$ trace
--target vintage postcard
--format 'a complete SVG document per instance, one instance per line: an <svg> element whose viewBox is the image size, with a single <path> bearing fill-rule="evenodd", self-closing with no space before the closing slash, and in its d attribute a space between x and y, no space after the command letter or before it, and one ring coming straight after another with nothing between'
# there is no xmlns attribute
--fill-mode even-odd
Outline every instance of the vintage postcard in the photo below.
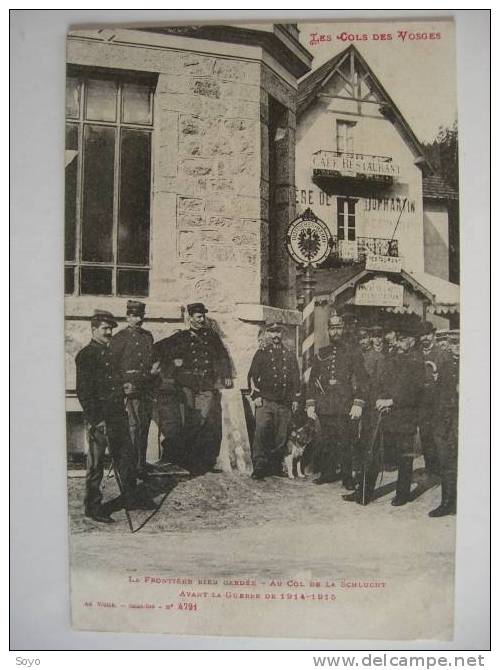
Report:
<svg viewBox="0 0 500 670"><path fill-rule="evenodd" d="M72 622L75 629L203 635L343 639L452 640L454 632L455 523L457 510L458 402L460 339L460 242L455 47L453 19L273 24L263 23L73 27L67 38L65 185L65 312L67 452L70 525Z"/></svg>

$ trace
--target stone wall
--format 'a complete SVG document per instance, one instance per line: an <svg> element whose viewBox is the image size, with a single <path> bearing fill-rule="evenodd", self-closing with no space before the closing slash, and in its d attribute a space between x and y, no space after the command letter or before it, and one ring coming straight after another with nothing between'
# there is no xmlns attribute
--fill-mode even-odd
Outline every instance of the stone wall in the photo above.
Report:
<svg viewBox="0 0 500 670"><path fill-rule="evenodd" d="M154 105L150 296L146 299L148 316L152 305L157 305L152 321L146 324L158 339L183 326L180 308L190 302L206 303L213 328L219 332L232 360L235 389L223 392L224 442L221 457L224 468L250 469L250 458L241 395L263 321L237 318L239 304L259 305L267 302L269 294L268 279L269 225L279 226L280 236L294 214L294 167L295 145L295 88L264 63L262 50L253 49L254 58L227 56L236 47L213 42L208 53L196 53L197 41L182 39L190 50L142 47L135 38L133 47L125 45L121 34L119 43L93 36L91 42L76 38L69 41L68 60L76 65L154 72L158 74ZM279 148L279 215L276 221L269 222L269 196L268 111L269 95L279 101L287 110L287 136ZM73 358L77 348L88 339L89 301L116 314L123 314L123 298L71 298L72 309L67 322L68 360ZM294 306L295 272L283 246L278 258L281 287L279 307ZM176 44L176 38L169 36L165 43ZM283 311L279 320L286 322L288 313ZM170 316L162 316L162 304ZM74 379L68 379L69 389ZM68 362L71 377L72 365Z"/></svg>

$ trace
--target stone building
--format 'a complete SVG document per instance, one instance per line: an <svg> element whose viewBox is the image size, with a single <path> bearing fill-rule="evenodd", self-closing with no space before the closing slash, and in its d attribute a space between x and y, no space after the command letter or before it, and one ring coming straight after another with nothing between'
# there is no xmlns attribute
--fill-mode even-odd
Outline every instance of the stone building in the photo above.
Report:
<svg viewBox="0 0 500 670"><path fill-rule="evenodd" d="M458 195L443 184L425 157L422 146L385 88L358 50L351 45L303 78L299 83L297 107L296 206L299 213L309 208L327 224L334 239L331 257L316 273L316 347L322 346L327 340L326 321L330 309L357 311L359 318L367 320L381 319L389 312L412 314L431 319L441 328L457 327L459 295L458 282Z"/></svg>
<svg viewBox="0 0 500 670"><path fill-rule="evenodd" d="M124 323L126 298L137 297L147 303L146 326L158 340L183 327L184 305L194 301L203 301L232 358L235 389L223 393L224 429L223 468L236 467L235 448L248 467L249 455L241 394L262 323L269 317L285 323L291 344L295 345L300 317L295 308L295 269L279 241L295 212L295 130L297 82L309 69L312 57L299 42L295 24L262 24L136 29L74 30L67 39L66 139L66 223L65 254L67 407L69 452L82 451L84 442L81 410L75 395L74 355L89 340L89 321L94 308L108 309Z"/></svg>

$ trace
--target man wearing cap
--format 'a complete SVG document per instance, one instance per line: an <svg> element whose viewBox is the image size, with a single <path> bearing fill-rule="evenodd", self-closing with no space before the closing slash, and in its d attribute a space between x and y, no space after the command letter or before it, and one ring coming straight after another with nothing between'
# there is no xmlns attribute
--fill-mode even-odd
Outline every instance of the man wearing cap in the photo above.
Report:
<svg viewBox="0 0 500 670"><path fill-rule="evenodd" d="M441 421L441 413L439 407L439 397L442 393L443 386L452 382L449 378L451 366L451 353L439 346L436 341L435 326L427 321L421 324L420 337L420 343L425 365L425 375L424 390L419 417L419 429L425 464L426 474L438 474L439 466L435 437L436 429Z"/></svg>
<svg viewBox="0 0 500 670"><path fill-rule="evenodd" d="M259 348L254 355L248 375L248 383L255 406L255 417L256 425L252 448L253 478L259 480L269 475L281 473L281 464L287 439L291 413L298 410L300 395L300 375L296 356L282 344L282 326L274 321L266 326L267 343Z"/></svg>
<svg viewBox="0 0 500 670"><path fill-rule="evenodd" d="M396 342L397 355L386 357L383 374L377 393L376 410L387 415L383 421L384 440L394 446L397 454L398 472L396 495L390 504L400 507L410 501L413 461L415 453L414 442L418 420L420 402L424 384L424 366L422 354L415 346L419 331L419 325L407 320L398 326L398 338Z"/></svg>
<svg viewBox="0 0 500 670"><path fill-rule="evenodd" d="M354 347L343 338L343 319L338 316L331 316L328 323L330 345L321 348L313 360L307 390L306 410L309 417L315 421L318 417L321 428L320 448L318 462L320 477L314 481L317 485L336 481L339 477L337 471L340 466L340 474L344 487L350 490L355 489L352 477L352 460L351 437L353 433L352 420L360 420L365 402L367 383L367 376L361 352L358 347Z"/></svg>
<svg viewBox="0 0 500 670"><path fill-rule="evenodd" d="M146 455L149 430L152 412L152 379L151 374L153 343L153 335L142 327L145 313L145 303L135 300L128 300L126 311L127 326L116 334L111 341L111 353L114 370L123 384L126 397L125 405L128 418L131 438L136 451L138 475L144 478L147 470Z"/></svg>
<svg viewBox="0 0 500 670"><path fill-rule="evenodd" d="M457 476L458 436L459 375L460 331L450 331L449 338L449 357L438 368L435 393L436 411L436 419L434 423L434 438L441 479L441 504L429 513L430 518L456 514Z"/></svg>
<svg viewBox="0 0 500 670"><path fill-rule="evenodd" d="M87 429L88 443L85 506L85 515L102 523L110 523L115 520L102 507L102 495L100 487L103 475L105 450L109 448L126 507L150 509L156 507L152 501L138 500L136 493L136 466L134 450L129 435L127 417L124 406L124 393L122 384L113 372L110 345L113 330L117 325L112 313L102 310L95 310L91 321L92 339L76 356L76 392L83 409Z"/></svg>
<svg viewBox="0 0 500 670"><path fill-rule="evenodd" d="M369 328L361 328L359 332L359 343L362 354L367 377L366 398L367 402L363 414L361 425L358 454L356 461L356 488L353 493L343 496L344 500L357 502L364 505L369 504L373 497L377 477L380 469L379 454L380 440L373 435L377 422L378 414L375 408L375 403L377 399L377 391L384 372L385 356L383 342L383 328L378 325L374 325Z"/></svg>
<svg viewBox="0 0 500 670"><path fill-rule="evenodd" d="M219 336L206 322L206 315L208 311L202 303L192 303L187 306L189 329L181 331L175 335L176 383L181 387L184 407L186 411L183 435L184 443L189 450L187 457L191 474L195 476L214 470L219 453L222 437L222 413L220 388L232 388L231 365L228 353Z"/></svg>
<svg viewBox="0 0 500 670"><path fill-rule="evenodd" d="M182 468L189 468L188 453L184 438L184 431L186 411L182 389L177 380L177 372L183 364L180 339L177 332L156 342L153 347L153 368L158 374L156 393L159 429L162 436L162 452L158 465L168 464L174 464Z"/></svg>

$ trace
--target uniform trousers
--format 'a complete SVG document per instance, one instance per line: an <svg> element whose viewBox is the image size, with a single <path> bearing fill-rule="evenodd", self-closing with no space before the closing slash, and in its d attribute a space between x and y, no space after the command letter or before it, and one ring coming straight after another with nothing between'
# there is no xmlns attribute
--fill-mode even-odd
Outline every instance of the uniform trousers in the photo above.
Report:
<svg viewBox="0 0 500 670"><path fill-rule="evenodd" d="M136 453L136 461L138 470L143 470L146 464L146 457L148 442L148 437L152 414L152 400L147 394L142 394L137 396L127 398L125 404L125 408L128 418L130 437Z"/></svg>
<svg viewBox="0 0 500 670"><path fill-rule="evenodd" d="M396 489L396 495L403 498L409 498L411 490L411 486L413 469L413 459L415 455L415 431L411 432L407 432L384 430L384 441L394 446L397 460L398 474Z"/></svg>
<svg viewBox="0 0 500 670"><path fill-rule="evenodd" d="M352 476L352 430L351 421L348 415L332 415L320 414L318 416L321 428L321 433L319 443L319 449L315 464L315 469L320 472L324 478L334 478L340 469L341 474L344 479Z"/></svg>
<svg viewBox="0 0 500 670"><path fill-rule="evenodd" d="M422 404L419 413L419 431L426 469L430 471L434 471L438 465L437 443L435 438L436 428L441 422L441 417L436 414L435 395L430 389L425 389Z"/></svg>
<svg viewBox="0 0 500 670"><path fill-rule="evenodd" d="M261 407L256 407L255 418L256 425L252 449L252 458L254 470L277 474L281 469L281 462L283 458L287 440L291 414L291 406L263 398Z"/></svg>
<svg viewBox="0 0 500 670"><path fill-rule="evenodd" d="M172 463L184 468L188 466L188 461L184 437L185 413L185 408L179 393L173 389L171 392L160 393L157 398L157 405L159 429L163 437L162 444L162 450L160 460L163 463Z"/></svg>
<svg viewBox="0 0 500 670"><path fill-rule="evenodd" d="M446 408L440 408L441 421L435 425L434 433L434 437L437 449L440 473L442 477L447 477L456 481L457 473L458 447L458 407L453 406Z"/></svg>
<svg viewBox="0 0 500 670"><path fill-rule="evenodd" d="M105 420L106 433L88 424L86 425L88 444L86 482L86 490L84 502L86 513L91 514L99 511L102 500L101 484L104 472L104 458L107 447L114 465L116 475L120 483L121 492L126 499L132 499L136 488L136 455L130 437L126 412L116 411L108 414Z"/></svg>
<svg viewBox="0 0 500 670"><path fill-rule="evenodd" d="M187 387L182 387L183 401L185 408L184 443L186 447L188 467L191 474L198 475L203 474L213 469L216 464L219 455L222 438L222 418L221 395L217 389L204 390L196 391Z"/></svg>

